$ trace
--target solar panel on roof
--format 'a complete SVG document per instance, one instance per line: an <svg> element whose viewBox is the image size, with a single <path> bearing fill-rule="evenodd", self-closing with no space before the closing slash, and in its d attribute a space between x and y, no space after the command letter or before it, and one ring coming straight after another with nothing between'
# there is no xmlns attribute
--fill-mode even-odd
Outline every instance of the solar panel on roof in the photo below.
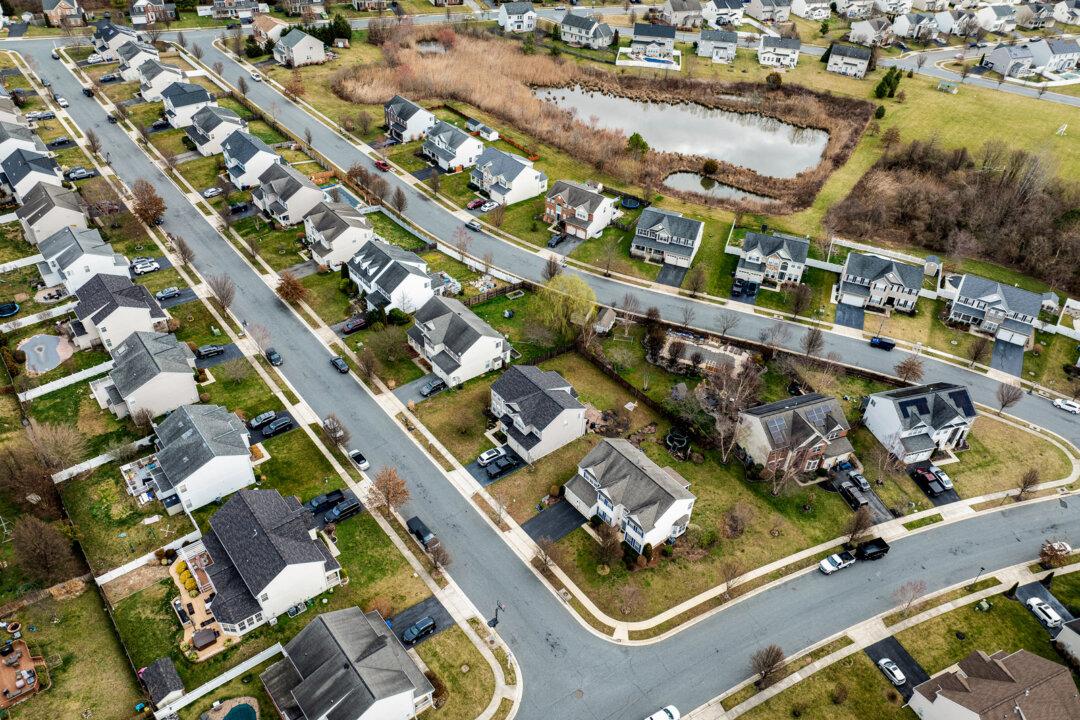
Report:
<svg viewBox="0 0 1080 720"><path fill-rule="evenodd" d="M960 410L967 416L973 416L976 414L968 393L964 390L957 390L949 393L949 397Z"/></svg>
<svg viewBox="0 0 1080 720"><path fill-rule="evenodd" d="M782 417L775 417L767 419L767 428L771 436L774 443L779 444L785 441L784 435L786 428L786 420Z"/></svg>
<svg viewBox="0 0 1080 720"><path fill-rule="evenodd" d="M823 422L825 418L829 413L829 407L823 404L809 409L806 413L807 420L813 424L820 426Z"/></svg>
<svg viewBox="0 0 1080 720"><path fill-rule="evenodd" d="M913 410L920 415L929 415L929 406L925 397L910 400L904 401L898 403L898 409L903 417L909 417L909 410Z"/></svg>

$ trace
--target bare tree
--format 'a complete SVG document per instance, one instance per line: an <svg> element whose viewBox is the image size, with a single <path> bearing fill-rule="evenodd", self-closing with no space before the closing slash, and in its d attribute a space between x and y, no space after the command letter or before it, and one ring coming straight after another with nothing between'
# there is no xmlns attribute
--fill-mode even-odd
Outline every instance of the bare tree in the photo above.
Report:
<svg viewBox="0 0 1080 720"><path fill-rule="evenodd" d="M250 378L253 372L253 368L246 358L238 358L222 363L215 368L215 374L218 375L223 382L235 384L239 384Z"/></svg>
<svg viewBox="0 0 1080 720"><path fill-rule="evenodd" d="M494 262L493 252L489 250L490 251L486 251L482 257L482 262L483 272L485 275L490 273L493 266Z"/></svg>
<svg viewBox="0 0 1080 720"><path fill-rule="evenodd" d="M454 244L461 255L461 260L464 262L469 253L469 249L472 242L472 236L464 227L460 227L455 231L454 238Z"/></svg>
<svg viewBox="0 0 1080 720"><path fill-rule="evenodd" d="M801 283L795 286L792 296L792 313L797 316L804 315L811 305L813 298L813 290L807 285Z"/></svg>
<svg viewBox="0 0 1080 720"><path fill-rule="evenodd" d="M369 503L377 507L382 507L388 515L390 508L397 508L409 501L410 493L404 480L395 468L383 465L376 474L373 481L373 490L374 498L369 499Z"/></svg>
<svg viewBox="0 0 1080 720"><path fill-rule="evenodd" d="M1017 404L1022 398L1024 393L1020 386L1008 383L999 383L996 393L996 398L999 408L997 413L1000 417L1004 410L1008 409Z"/></svg>
<svg viewBox="0 0 1080 720"><path fill-rule="evenodd" d="M606 565L610 565L616 562L622 555L621 542L618 531L612 526L603 522L596 531L599 537L598 552L597 556L600 564Z"/></svg>
<svg viewBox="0 0 1080 720"><path fill-rule="evenodd" d="M236 290L235 284L231 278L225 274L218 274L207 277L207 283L216 301L221 312L227 311L231 306L235 298Z"/></svg>
<svg viewBox="0 0 1080 720"><path fill-rule="evenodd" d="M640 304L635 294L628 291L624 295L620 303L621 313L621 321L624 327L624 335L628 336L632 325L636 322L636 317L640 309Z"/></svg>
<svg viewBox="0 0 1080 720"><path fill-rule="evenodd" d="M183 31L179 31L177 35L176 40L177 44L182 48L187 48L187 42Z"/></svg>
<svg viewBox="0 0 1080 720"><path fill-rule="evenodd" d="M392 207L399 213L403 213L407 206L407 199L401 187L394 188L394 191L391 200Z"/></svg>
<svg viewBox="0 0 1080 720"><path fill-rule="evenodd" d="M913 579L905 582L895 590L892 597L902 609L906 612L916 600L925 595L927 591L927 584L924 580L918 579Z"/></svg>
<svg viewBox="0 0 1080 720"><path fill-rule="evenodd" d="M691 303L685 303L682 307L682 314L683 326L687 328L691 327L696 315L695 309Z"/></svg>
<svg viewBox="0 0 1080 720"><path fill-rule="evenodd" d="M85 437L74 425L51 423L41 423L32 419L25 430L27 440L39 463L50 473L70 467L84 458L87 446Z"/></svg>
<svg viewBox="0 0 1080 720"><path fill-rule="evenodd" d="M740 369L726 363L722 363L707 371L702 382L703 405L707 408L706 412L714 418L714 426L710 438L719 451L723 462L727 462L731 453L739 442L746 426L740 425L739 418L741 412L758 401L762 389L761 370L759 366L748 363Z"/></svg>
<svg viewBox="0 0 1080 720"><path fill-rule="evenodd" d="M863 505L849 518L845 528L845 533L848 537L849 542L854 543L866 535L866 534L873 526L873 516L868 506Z"/></svg>
<svg viewBox="0 0 1080 720"><path fill-rule="evenodd" d="M279 281L275 291L282 300L291 305L296 305L306 300L308 294L308 290L294 274L286 270L279 273Z"/></svg>
<svg viewBox="0 0 1080 720"><path fill-rule="evenodd" d="M374 377L378 365L376 357L372 349L366 345L357 353L357 361L358 371L361 379L370 384Z"/></svg>
<svg viewBox="0 0 1080 720"><path fill-rule="evenodd" d="M100 138L94 130L88 129L86 132L86 139L87 147L93 155L99 155L102 147Z"/></svg>
<svg viewBox="0 0 1080 720"><path fill-rule="evenodd" d="M191 51L192 55L197 59L201 60L204 54L203 48L197 43L192 45Z"/></svg>
<svg viewBox="0 0 1080 720"><path fill-rule="evenodd" d="M545 281L549 281L561 274L563 267L557 256L553 254L550 254L547 259L543 274Z"/></svg>
<svg viewBox="0 0 1080 720"><path fill-rule="evenodd" d="M240 76L237 81L237 89L240 95L246 97L248 93L249 88L248 83L246 77Z"/></svg>
<svg viewBox="0 0 1080 720"><path fill-rule="evenodd" d="M983 362L990 353L991 345L990 340L982 335L976 335L967 349L966 356L972 367L976 364Z"/></svg>
<svg viewBox="0 0 1080 720"><path fill-rule="evenodd" d="M190 245L183 237L175 236L172 240L180 266L185 268L193 262L196 256L194 249Z"/></svg>
<svg viewBox="0 0 1080 720"><path fill-rule="evenodd" d="M752 672L759 677L755 683L759 689L768 687L782 671L785 665L785 657L783 649L774 643L756 651L751 655L750 664Z"/></svg>
<svg viewBox="0 0 1080 720"><path fill-rule="evenodd" d="M809 357L818 354L824 347L825 341L823 332L819 327L815 326L808 329L805 333L801 341L801 346L806 356Z"/></svg>
<svg viewBox="0 0 1080 720"><path fill-rule="evenodd" d="M346 448L349 444L351 439L351 434L344 424L336 414L331 413L323 420L322 427L322 434L327 442L342 448Z"/></svg>
<svg viewBox="0 0 1080 720"><path fill-rule="evenodd" d="M695 297L705 289L707 279L703 269L699 264L689 271L686 277L686 287L691 297Z"/></svg>
<svg viewBox="0 0 1080 720"><path fill-rule="evenodd" d="M135 180L131 190L134 200L133 212L139 220L148 225L153 225L161 218L166 208L164 201L150 182L144 179Z"/></svg>
<svg viewBox="0 0 1080 720"><path fill-rule="evenodd" d="M1022 474L1018 482L1018 490L1015 498L1017 502L1023 501L1030 495L1034 493L1036 488L1040 482L1040 474L1038 469L1033 467Z"/></svg>
<svg viewBox="0 0 1080 720"><path fill-rule="evenodd" d="M264 325L256 323L251 325L247 328L247 332L261 350L266 351L271 345L271 331Z"/></svg>
<svg viewBox="0 0 1080 720"><path fill-rule="evenodd" d="M741 319L740 314L732 311L726 311L721 313L717 321L717 328L720 333L721 338L726 338L726 335L739 325Z"/></svg>
<svg viewBox="0 0 1080 720"><path fill-rule="evenodd" d="M32 578L44 584L49 584L68 579L77 572L78 562L72 550L71 543L54 525L44 522L35 516L22 516L16 522L12 531L12 545L21 569Z"/></svg>
<svg viewBox="0 0 1080 720"><path fill-rule="evenodd" d="M548 536L542 536L536 542L535 559L542 569L548 567L555 562L556 545L553 539Z"/></svg>
<svg viewBox="0 0 1080 720"><path fill-rule="evenodd" d="M924 366L922 361L917 357L912 355L899 362L894 368L895 373L902 381L914 384L920 382L924 375Z"/></svg>
<svg viewBox="0 0 1080 720"><path fill-rule="evenodd" d="M311 148L313 139L313 134L310 127L305 127L304 131L305 145L309 148Z"/></svg>
<svg viewBox="0 0 1080 720"><path fill-rule="evenodd" d="M437 168L432 168L432 172L428 177L428 184L433 194L434 195L438 195L441 188L441 175Z"/></svg>
<svg viewBox="0 0 1080 720"><path fill-rule="evenodd" d="M441 569L449 566L451 562L451 555L445 544L441 542L437 542L428 547L428 553L436 569Z"/></svg>
<svg viewBox="0 0 1080 720"><path fill-rule="evenodd" d="M738 560L734 559L729 559L720 565L720 576L724 589L722 596L725 601L730 601L734 595L735 586L733 584L736 579L740 577L743 573L742 567Z"/></svg>
<svg viewBox="0 0 1080 720"><path fill-rule="evenodd" d="M152 412L147 408L141 408L131 415L131 417L133 422L138 429L142 431L146 431L150 429L152 425L153 417Z"/></svg>

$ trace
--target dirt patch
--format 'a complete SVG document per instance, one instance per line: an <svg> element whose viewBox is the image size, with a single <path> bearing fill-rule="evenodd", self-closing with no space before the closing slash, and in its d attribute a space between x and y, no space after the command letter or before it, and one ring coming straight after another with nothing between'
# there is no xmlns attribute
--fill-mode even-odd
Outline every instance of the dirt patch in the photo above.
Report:
<svg viewBox="0 0 1080 720"><path fill-rule="evenodd" d="M102 590L108 602L113 606L128 597L154 584L168 576L168 568L157 564L149 564L143 566L109 582L102 586Z"/></svg>

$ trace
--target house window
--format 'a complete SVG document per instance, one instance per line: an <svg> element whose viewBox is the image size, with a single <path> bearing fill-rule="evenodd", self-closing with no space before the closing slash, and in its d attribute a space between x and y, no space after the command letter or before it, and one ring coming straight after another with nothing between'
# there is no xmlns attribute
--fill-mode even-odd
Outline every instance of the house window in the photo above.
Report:
<svg viewBox="0 0 1080 720"><path fill-rule="evenodd" d="M260 602L266 602L268 599L268 595L267 593L263 593L260 597Z"/></svg>
<svg viewBox="0 0 1080 720"><path fill-rule="evenodd" d="M807 471L811 471L817 468L820 462L820 458L815 458L808 461L805 468Z"/></svg>

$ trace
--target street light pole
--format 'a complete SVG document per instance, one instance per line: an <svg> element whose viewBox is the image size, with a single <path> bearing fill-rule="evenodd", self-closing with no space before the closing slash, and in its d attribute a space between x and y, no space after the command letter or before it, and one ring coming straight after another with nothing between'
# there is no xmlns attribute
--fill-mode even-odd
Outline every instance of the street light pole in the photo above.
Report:
<svg viewBox="0 0 1080 720"><path fill-rule="evenodd" d="M496 628L499 622L499 610L505 611L506 607L501 601L497 601L496 606L495 614L494 618L488 621L488 625L492 628Z"/></svg>
<svg viewBox="0 0 1080 720"><path fill-rule="evenodd" d="M985 567L980 567L979 572L974 580L971 585L971 589L977 586L979 580L986 569Z"/></svg>

